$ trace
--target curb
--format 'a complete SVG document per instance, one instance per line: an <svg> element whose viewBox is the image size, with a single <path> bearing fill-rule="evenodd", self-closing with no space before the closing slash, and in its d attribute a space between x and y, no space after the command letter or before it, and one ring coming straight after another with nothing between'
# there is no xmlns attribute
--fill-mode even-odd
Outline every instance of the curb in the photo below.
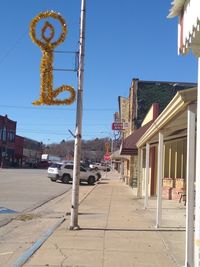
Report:
<svg viewBox="0 0 200 267"><path fill-rule="evenodd" d="M2 221L0 223L0 228L8 224L22 215L27 213L30 212L31 212L38 208L55 199L58 197L59 197L69 192L72 188L68 188L70 189L67 189L67 191L63 192L56 196L52 196L47 199L44 201L34 205L33 207L29 208L26 209L20 212L19 212L15 215L14 215L10 218L6 218Z"/></svg>
<svg viewBox="0 0 200 267"><path fill-rule="evenodd" d="M32 246L30 247L19 257L18 258L12 267L20 267L24 265L28 260L42 245L54 232L54 231L67 219L63 218L57 222L53 227L49 229L44 233L40 239L36 240ZM79 206L87 197L97 186L100 182L101 178L84 197L79 201ZM65 192L66 193L69 191ZM67 214L68 216L68 213Z"/></svg>
<svg viewBox="0 0 200 267"><path fill-rule="evenodd" d="M50 229L49 229L44 233L40 239L39 239L29 248L20 256L12 267L19 267L23 266L23 265L35 252L35 251L39 249L42 245L53 233L65 220L65 217L58 222Z"/></svg>

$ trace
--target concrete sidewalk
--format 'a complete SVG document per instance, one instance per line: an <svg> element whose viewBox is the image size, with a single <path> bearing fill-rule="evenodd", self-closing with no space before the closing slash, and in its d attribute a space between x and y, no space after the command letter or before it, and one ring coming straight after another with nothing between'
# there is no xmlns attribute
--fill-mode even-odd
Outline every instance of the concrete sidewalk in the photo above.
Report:
<svg viewBox="0 0 200 267"><path fill-rule="evenodd" d="M184 265L184 243L185 233L184 231L185 209L175 202L164 201L163 220L164 227L158 230L155 229L155 199L151 199L149 203L150 207L147 211L143 209L143 200L134 197L132 190L120 180L116 172L108 173L106 178L102 179L81 204L79 208L79 223L81 230L69 231L70 215L66 219L32 257L28 260L24 266L43 266L84 267L175 267Z"/></svg>

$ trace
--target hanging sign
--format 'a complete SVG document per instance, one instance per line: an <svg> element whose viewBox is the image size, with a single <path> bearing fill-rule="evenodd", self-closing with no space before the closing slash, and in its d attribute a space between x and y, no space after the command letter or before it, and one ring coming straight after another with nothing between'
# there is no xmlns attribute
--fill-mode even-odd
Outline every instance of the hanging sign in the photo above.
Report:
<svg viewBox="0 0 200 267"><path fill-rule="evenodd" d="M123 130L123 123L119 122L113 122L112 125L112 130Z"/></svg>

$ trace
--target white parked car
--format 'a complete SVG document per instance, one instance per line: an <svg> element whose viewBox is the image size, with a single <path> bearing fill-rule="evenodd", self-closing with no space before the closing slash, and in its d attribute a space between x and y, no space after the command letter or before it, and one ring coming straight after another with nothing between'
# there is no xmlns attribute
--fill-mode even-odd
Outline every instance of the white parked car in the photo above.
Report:
<svg viewBox="0 0 200 267"><path fill-rule="evenodd" d="M91 164L88 166L92 169L96 170L97 171L98 170L105 171L109 172L111 169L109 165L105 163L93 163L95 164Z"/></svg>
<svg viewBox="0 0 200 267"><path fill-rule="evenodd" d="M60 180L61 181L64 183L69 183L73 178L73 163L54 163L48 168L47 173L48 171L48 176L51 180L52 181ZM97 173L94 171L88 170L81 166L80 167L80 182L86 182L90 185L94 184L98 179Z"/></svg>

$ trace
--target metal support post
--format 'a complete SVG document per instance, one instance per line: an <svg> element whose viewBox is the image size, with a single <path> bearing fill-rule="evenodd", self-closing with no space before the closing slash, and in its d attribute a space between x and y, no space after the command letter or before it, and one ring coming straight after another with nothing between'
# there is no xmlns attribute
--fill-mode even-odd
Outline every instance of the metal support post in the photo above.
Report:
<svg viewBox="0 0 200 267"><path fill-rule="evenodd" d="M74 157L73 180L72 192L71 211L71 215L70 230L79 229L78 221L78 217L79 195L79 191L80 169L81 150L82 120L82 114L83 106L82 108L83 96L83 89L84 67L84 61L85 39L85 26L86 0L82 0L81 5L80 29L79 51L79 55L78 78L78 83L77 100L76 127L75 134L74 153Z"/></svg>

